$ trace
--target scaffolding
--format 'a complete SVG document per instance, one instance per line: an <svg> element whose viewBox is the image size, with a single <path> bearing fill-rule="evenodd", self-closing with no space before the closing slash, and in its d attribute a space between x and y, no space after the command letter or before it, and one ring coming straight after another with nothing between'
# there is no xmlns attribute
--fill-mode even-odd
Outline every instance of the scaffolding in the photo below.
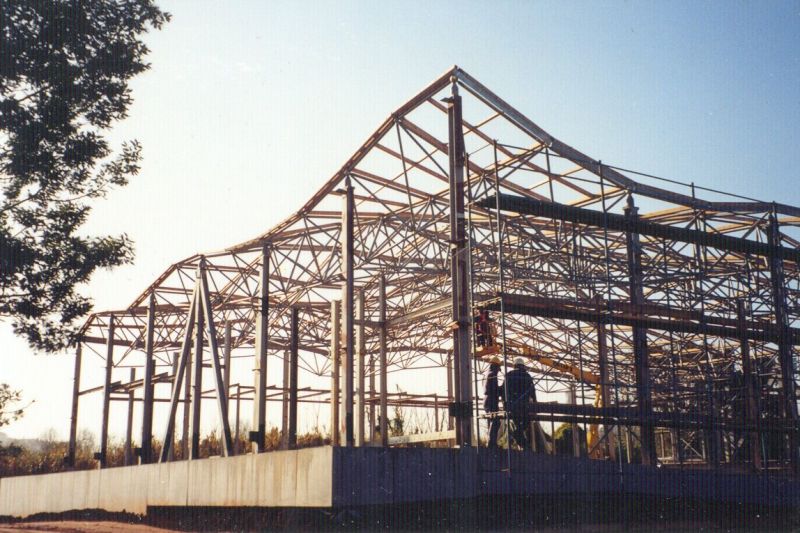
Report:
<svg viewBox="0 0 800 533"><path fill-rule="evenodd" d="M741 197L626 170L591 158L550 135L463 70L455 66L396 110L300 210L261 236L222 251L189 257L170 266L125 309L95 313L85 322L77 349L68 460L74 462L79 398L100 392L103 403L98 460L105 466L110 401L117 400L141 404L140 462L171 461L179 418L190 458L197 458L201 407L215 405L226 456L241 452L232 443L239 431L239 403L253 402L253 452L264 452L268 404L281 403L284 447L296 446L298 403L329 405L332 446L390 446L435 439L460 448L479 445L480 424L485 416L476 400L485 364L471 334L475 308L494 311L505 365L513 355L527 357L540 400L531 406L531 418L552 434L555 422L572 424L574 452L598 459L667 465L798 472L795 345L800 344L797 230L800 208ZM432 434L389 438L389 406L433 412L436 422ZM105 383L82 390L82 354L90 350L105 360ZM252 359L253 384L230 383L231 357ZM389 389L415 371L425 371L428 390L410 394ZM153 428L154 404L169 404L166 428ZM269 360L282 362L283 376L267 376ZM591 437L583 453L577 439L579 425ZM158 458L152 451L153 437L165 443Z"/></svg>

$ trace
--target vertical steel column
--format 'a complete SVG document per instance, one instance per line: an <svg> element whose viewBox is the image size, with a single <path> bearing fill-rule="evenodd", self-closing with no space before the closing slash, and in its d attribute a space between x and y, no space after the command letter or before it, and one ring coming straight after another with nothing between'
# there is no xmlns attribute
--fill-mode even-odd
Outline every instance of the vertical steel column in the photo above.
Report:
<svg viewBox="0 0 800 533"><path fill-rule="evenodd" d="M369 391L368 414L367 418L369 425L369 429L367 434L370 445L375 445L375 430L376 422L375 418L376 410L375 401L376 397L375 390L375 358L374 354L369 354L369 364L368 368L369 374Z"/></svg>
<svg viewBox="0 0 800 533"><path fill-rule="evenodd" d="M192 396L192 377L193 359L191 347L191 337L187 346L188 350L184 370L185 381L183 395L184 395L181 443L181 459L189 459L190 435L191 404ZM192 318L191 319L193 325L196 318L195 303L191 309Z"/></svg>
<svg viewBox="0 0 800 533"><path fill-rule="evenodd" d="M254 452L265 452L266 420L266 412L267 360L268 338L269 288L270 246L265 244L262 248L262 260L260 276L258 305L256 315L256 356L257 372L255 382L254 413L254 424L256 429L257 441L254 445Z"/></svg>
<svg viewBox="0 0 800 533"><path fill-rule="evenodd" d="M386 321L387 317L386 306L386 282L385 277L382 273L379 283L379 319L380 323L379 338L379 361L380 383L380 424L381 446L388 447L388 403L387 362L387 332Z"/></svg>
<svg viewBox="0 0 800 533"><path fill-rule="evenodd" d="M343 368L344 374L344 392L345 446L351 447L355 445L353 404L354 396L354 370L353 366L355 349L354 342L354 246L354 200L353 189L349 177L345 182L345 193L343 197L342 226L341 236L342 242L342 272L345 282L343 289L342 310L344 325L345 355Z"/></svg>
<svg viewBox="0 0 800 533"><path fill-rule="evenodd" d="M106 363L104 389L101 428L101 439L99 457L101 468L105 468L107 464L108 432L110 402L111 388L111 380L113 364L114 339L115 333L115 317L112 313L109 317L109 322L106 352Z"/></svg>
<svg viewBox="0 0 800 533"><path fill-rule="evenodd" d="M472 399L470 361L470 337L471 317L468 307L468 298L467 259L466 255L464 170L465 156L463 133L461 99L459 95L456 80L452 78L451 97L447 99L449 128L449 187L451 267L452 310L453 330L453 345L455 369L455 392L454 413L457 417L456 438L458 446L471 446Z"/></svg>
<svg viewBox="0 0 800 533"><path fill-rule="evenodd" d="M453 384L454 373L452 352L448 352L446 361L447 389L447 401L449 406L454 401ZM448 430L454 430L454 420L448 411L448 417L447 426Z"/></svg>
<svg viewBox="0 0 800 533"><path fill-rule="evenodd" d="M573 456L576 457L581 457L582 450L580 434L579 433L579 425L574 422L570 424ZM577 405L577 401L576 382L572 380L569 384L568 399L570 405L575 406Z"/></svg>
<svg viewBox="0 0 800 533"><path fill-rule="evenodd" d="M330 401L331 417L331 442L333 446L339 446L341 442L340 411L340 368L341 364L340 329L340 302L336 300L331 302L330 314L331 312L331 345L330 349L331 367L331 397Z"/></svg>
<svg viewBox="0 0 800 533"><path fill-rule="evenodd" d="M356 317L357 323L356 332L356 361L357 380L356 413L355 419L356 425L356 446L363 446L365 439L365 371L366 345L364 321L365 319L365 298L364 291L360 290L357 294L356 299Z"/></svg>
<svg viewBox="0 0 800 533"><path fill-rule="evenodd" d="M439 414L440 416L439 409L439 396L435 392L434 397L434 427L436 432L440 432Z"/></svg>
<svg viewBox="0 0 800 533"><path fill-rule="evenodd" d="M191 431L191 438L188 459L198 459L200 451L200 434L202 391L203 357L204 333L205 322L202 310L202 305L198 297L195 306L196 315L195 320L196 324L195 333L193 379ZM198 269L198 278L197 282L199 287L199 277L200 273Z"/></svg>
<svg viewBox="0 0 800 533"><path fill-rule="evenodd" d="M708 432L709 440L709 451L710 461L713 466L718 467L723 459L722 435L719 429L713 428ZM720 408L716 384L712 379L706 385L709 397L710 413L713 427L713 422L720 418Z"/></svg>
<svg viewBox="0 0 800 533"><path fill-rule="evenodd" d="M224 361L223 384L226 396L227 409L230 419L231 405L231 386L230 382L231 376L232 350L232 330L231 323L226 319L224 329L224 336L223 355ZM238 453L237 445L238 439L238 435L233 443L233 453L236 454Z"/></svg>
<svg viewBox="0 0 800 533"><path fill-rule="evenodd" d="M134 390L131 386L128 393L125 446L124 453L124 465L126 466L134 464L133 435L134 396ZM136 372L135 368L130 368L130 383L132 384L136 378Z"/></svg>
<svg viewBox="0 0 800 533"><path fill-rule="evenodd" d="M633 342L637 400L639 410L642 465L656 465L656 460L654 430L652 423L652 405L649 372L649 358L646 328L636 327L633 330ZM628 231L626 237L630 300L635 309L644 303L642 281L641 255L642 251L638 234ZM632 223L638 218L638 209L634 206L633 196L629 193L625 213Z"/></svg>
<svg viewBox="0 0 800 533"><path fill-rule="evenodd" d="M599 372L600 382L600 403L603 408L608 408L609 404L608 383L609 385L608 357L608 350L606 334L606 326L602 323L598 323L596 327L596 331L598 346ZM613 434L613 427L604 421L603 427L605 442L605 455L614 460L616 459L616 451L612 440Z"/></svg>
<svg viewBox="0 0 800 533"><path fill-rule="evenodd" d="M281 433L280 447L283 449L288 449L288 437L290 389L290 367L291 363L289 350L285 350L283 359L282 394Z"/></svg>
<svg viewBox="0 0 800 533"><path fill-rule="evenodd" d="M141 463L146 464L152 462L152 434L154 394L154 388L153 379L155 363L154 360L154 332L155 310L155 294L151 292L148 303L148 310L145 337L145 371L143 383L143 407L142 422L141 445Z"/></svg>
<svg viewBox="0 0 800 533"><path fill-rule="evenodd" d="M68 452L66 462L69 467L74 467L75 465L77 438L77 425L79 409L80 385L82 362L82 341L78 340L76 349L74 371L70 425Z"/></svg>
<svg viewBox="0 0 800 533"><path fill-rule="evenodd" d="M292 307L290 313L290 358L289 381L289 409L288 432L288 449L295 449L297 445L298 397L298 372L299 368L298 364L299 348L299 311L297 307Z"/></svg>
<svg viewBox="0 0 800 533"><path fill-rule="evenodd" d="M740 346L745 392L745 417L747 425L757 429L758 424L758 409L755 377L753 373L749 342L746 337L746 317L744 301L740 299L737 302L737 316L740 335ZM760 472L763 467L761 449L761 440L760 433L755 429L751 429L748 433L748 445L753 469Z"/></svg>
<svg viewBox="0 0 800 533"><path fill-rule="evenodd" d="M162 440L163 444L159 459L162 463L173 458L173 448L175 421L177 409L181 394L181 386L185 376L187 384L185 395L188 399L190 388L188 384L191 375L189 362L191 358L191 345L196 315L195 309L197 305L197 285L196 285L187 314L186 324L184 329L181 347L180 357L175 367L168 418ZM188 438L188 401L184 403L183 451L182 457L186 458L186 446Z"/></svg>
<svg viewBox="0 0 800 533"><path fill-rule="evenodd" d="M231 323L226 320L224 326L223 362L224 366L223 379L224 388L228 402L228 407L230 404L230 386L231 372L232 350L232 330Z"/></svg>
<svg viewBox="0 0 800 533"><path fill-rule="evenodd" d="M218 412L222 431L222 456L233 456L233 449L228 414L227 390L225 390L218 348L218 334L214 319L207 273L207 264L204 258L200 261L200 283L201 287L199 307L203 309L203 314L207 328L213 380L217 401Z"/></svg>
<svg viewBox="0 0 800 533"><path fill-rule="evenodd" d="M179 358L179 352L172 352L172 374L173 378L170 385L170 398L172 398L177 387L177 381ZM167 448L166 461L174 461L174 445L172 441L168 445L164 442L161 447Z"/></svg>
<svg viewBox="0 0 800 533"><path fill-rule="evenodd" d="M236 385L236 393L235 416L235 431L234 450L236 454L240 453L240 447L241 437L240 433L241 395L241 386L238 382Z"/></svg>
<svg viewBox="0 0 800 533"><path fill-rule="evenodd" d="M775 256L774 248L781 245L781 236L779 224L775 214L769 216L768 243L770 247L769 263L775 323L779 333L778 352L781 369L781 376L785 417L791 427L788 436L789 459L792 470L795 474L800 473L798 457L798 415L792 346L789 333L789 323L787 309L787 297L784 273L783 260Z"/></svg>

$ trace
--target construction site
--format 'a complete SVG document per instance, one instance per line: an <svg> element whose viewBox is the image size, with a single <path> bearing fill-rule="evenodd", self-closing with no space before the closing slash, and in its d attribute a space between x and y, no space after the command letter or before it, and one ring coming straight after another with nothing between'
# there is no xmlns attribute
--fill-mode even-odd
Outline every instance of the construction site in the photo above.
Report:
<svg viewBox="0 0 800 533"><path fill-rule="evenodd" d="M797 507L800 503L796 348L800 341L800 208L661 178L606 164L554 137L462 69L454 66L392 113L322 186L291 216L251 240L217 252L194 255L172 264L128 306L90 315L76 347L73 394L68 464L74 463L81 408L88 402L102 403L102 419L91 422L100 436L96 470L1 480L0 514L17 516L85 508L146 513L152 507L297 507L334 508L465 499L501 494L630 494ZM505 438L498 449L486 449L488 420L499 416L508 436L509 417L483 410L484 378L490 357L499 357L505 375L520 356L533 379L536 399L528 404L532 449L520 450ZM110 418L127 416L129 467L106 468ZM200 458L201 418L218 428L222 458ZM315 424L324 428L324 446L298 450L298 432ZM266 451L269 414L280 413L280 451ZM82 380L88 364L104 366L104 382ZM476 315L486 316L480 340L475 333ZM405 432L396 425L397 412L405 414ZM556 434L568 435L566 448L557 446Z"/></svg>

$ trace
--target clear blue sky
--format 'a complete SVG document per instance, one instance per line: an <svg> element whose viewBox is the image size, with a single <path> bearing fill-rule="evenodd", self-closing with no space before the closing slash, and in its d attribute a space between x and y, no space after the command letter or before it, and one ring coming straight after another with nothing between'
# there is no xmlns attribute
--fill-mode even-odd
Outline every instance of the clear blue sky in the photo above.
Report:
<svg viewBox="0 0 800 533"><path fill-rule="evenodd" d="M137 264L97 276L86 290L95 297L98 309L123 308L171 263L196 252L214 250L252 237L271 227L296 208L336 170L390 112L453 64L458 64L556 137L605 162L755 197L800 205L795 157L800 143L800 2L492 2L438 2L288 3L167 0L160 2L175 18L160 32L148 36L153 69L133 82L135 102L128 120L115 128L115 139L137 138L143 143L145 159L141 175L97 205L87 232L127 233L137 242ZM1 430L15 436L37 436L50 427L66 437L72 369L72 356L35 356L2 325L2 380L24 390L26 398L36 400L24 419ZM97 431L99 417L87 404L80 425ZM114 421L111 430L120 431L122 421Z"/></svg>

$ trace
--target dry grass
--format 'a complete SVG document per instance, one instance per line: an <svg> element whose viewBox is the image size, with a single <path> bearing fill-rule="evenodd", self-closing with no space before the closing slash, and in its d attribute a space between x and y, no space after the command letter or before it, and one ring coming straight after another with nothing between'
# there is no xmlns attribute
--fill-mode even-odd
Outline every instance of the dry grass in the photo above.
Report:
<svg viewBox="0 0 800 533"><path fill-rule="evenodd" d="M94 453L100 448L91 432L81 432L76 445L75 467L70 467L66 462L68 443L48 437L42 438L41 449L33 449L16 445L0 446L0 477L6 477L60 472L65 471L94 469L98 467L98 461L94 459ZM136 463L130 452L127 459L135 463L126 463L126 448L123 441L111 439L107 449L108 467L122 466ZM215 430L202 438L200 442L200 458L221 455L222 441L219 433ZM306 434L298 435L297 448L305 448L325 445L330 443L330 438L318 429L314 429ZM266 448L269 452L284 447L281 431L273 427L266 435ZM242 431L238 439L233 442L236 453L243 453L249 450L251 446L247 439L248 431ZM184 459L186 455L183 443L179 440L175 443L174 456L176 460ZM154 440L153 451L155 458L160 454L162 443Z"/></svg>

